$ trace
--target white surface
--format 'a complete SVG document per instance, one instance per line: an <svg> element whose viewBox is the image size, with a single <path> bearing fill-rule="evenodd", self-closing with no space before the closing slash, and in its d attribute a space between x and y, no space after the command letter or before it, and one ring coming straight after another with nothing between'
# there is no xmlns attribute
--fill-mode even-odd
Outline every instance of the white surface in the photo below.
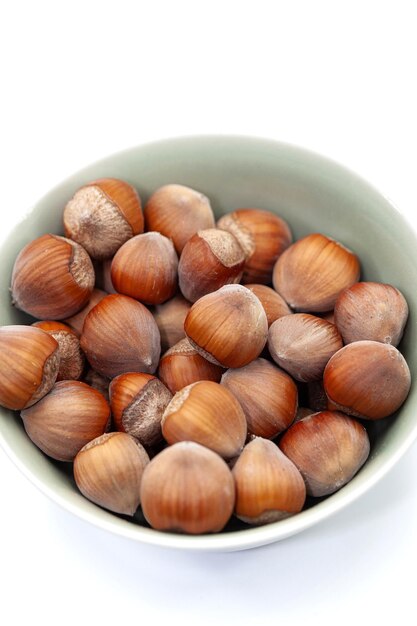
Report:
<svg viewBox="0 0 417 626"><path fill-rule="evenodd" d="M417 44L411 2L299 2L133 2L8 2L2 9L0 152L2 179L0 237L50 187L85 164L120 149L162 137L199 133L233 133L258 135L292 142L328 155L357 171L389 197L417 229L416 156L417 141L415 71ZM0 610L2 623L83 624L165 623L174 624L306 624L415 622L415 563L417 551L417 445L371 493L329 521L284 542L248 552L212 555L184 554L134 544L99 531L59 509L33 488L0 450L1 502L0 531Z"/></svg>

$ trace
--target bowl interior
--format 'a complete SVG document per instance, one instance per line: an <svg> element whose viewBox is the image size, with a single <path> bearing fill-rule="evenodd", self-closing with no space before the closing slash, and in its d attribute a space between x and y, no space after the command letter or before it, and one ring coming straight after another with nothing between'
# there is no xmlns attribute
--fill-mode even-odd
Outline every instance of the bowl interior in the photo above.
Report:
<svg viewBox="0 0 417 626"><path fill-rule="evenodd" d="M417 365L416 337L417 321L417 240L409 225L383 196L354 174L331 161L296 147L265 140L237 137L195 137L169 140L141 146L109 157L80 171L48 193L14 229L0 250L0 324L33 322L31 318L12 308L9 291L11 270L17 253L30 240L46 232L62 233L61 215L65 203L79 186L93 179L106 176L120 177L135 185L144 202L157 187L170 182L182 183L202 191L210 198L216 215L241 207L257 207L274 211L288 221L296 239L312 232L321 232L339 240L358 254L362 265L362 279L392 283L403 292L409 303L410 318L400 347L409 364L413 380ZM8 453L28 477L53 499L76 514L114 532L150 543L183 548L232 550L251 547L284 538L309 526L343 507L368 489L397 461L414 439L417 431L415 416L416 390L413 385L408 399L395 418L388 418L371 425L372 449L370 459L354 479L337 493L296 516L268 526L238 530L232 523L227 532L211 536L191 537L153 531L145 526L139 515L133 522L106 512L83 498L74 487L70 466L52 462L28 440L18 416L4 409L0 409L0 441Z"/></svg>

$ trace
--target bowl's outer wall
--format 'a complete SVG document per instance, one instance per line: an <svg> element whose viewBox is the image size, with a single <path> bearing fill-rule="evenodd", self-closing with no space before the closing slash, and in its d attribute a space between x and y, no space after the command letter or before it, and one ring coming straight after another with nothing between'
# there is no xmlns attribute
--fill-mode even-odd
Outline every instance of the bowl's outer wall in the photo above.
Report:
<svg viewBox="0 0 417 626"><path fill-rule="evenodd" d="M144 201L159 186L173 181L197 188L209 197L217 216L236 208L257 207L274 211L289 222L295 239L312 232L321 232L341 241L358 255L364 268L361 278L391 283L403 292L409 304L410 316L401 348L410 366L413 382L416 369L417 240L410 226L383 196L360 178L332 161L296 147L267 140L239 137L208 137L203 136L168 140L137 147L109 157L80 171L47 194L14 229L0 250L0 324L25 323L32 320L10 306L10 276L16 255L27 242L46 232L62 234L61 214L66 202L80 185L103 176L120 177L135 185ZM26 475L51 498L81 517L113 532L150 543L181 548L208 550L237 550L265 544L298 532L337 511L363 493L388 471L411 444L417 434L416 405L416 390L413 383L409 397L396 418L375 425L371 458L352 482L330 498L294 517L263 527L211 536L191 537L153 531L112 515L84 499L76 490L70 476L48 460L28 439L18 418L2 408L0 416L0 441L8 453Z"/></svg>

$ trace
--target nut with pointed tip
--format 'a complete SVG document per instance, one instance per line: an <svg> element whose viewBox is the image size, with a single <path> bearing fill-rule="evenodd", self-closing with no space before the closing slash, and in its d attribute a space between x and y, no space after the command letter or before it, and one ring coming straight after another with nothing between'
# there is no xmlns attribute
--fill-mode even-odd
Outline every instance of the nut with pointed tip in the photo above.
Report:
<svg viewBox="0 0 417 626"><path fill-rule="evenodd" d="M312 315L299 313L279 318L270 326L268 338L268 349L274 361L297 380L303 382L318 380L322 377L324 369L331 356L343 347L342 339L335 325L320 318Z"/></svg>
<svg viewBox="0 0 417 626"><path fill-rule="evenodd" d="M166 441L171 444L181 441L194 441L216 452L224 458L232 458L240 453L244 445L247 433L247 427L245 415L238 401L231 392L222 386L212 381L201 381L191 384L176 393L164 412L162 419L162 432Z"/></svg>
<svg viewBox="0 0 417 626"><path fill-rule="evenodd" d="M334 354L327 364L324 373L324 388L330 402L340 410L350 415L372 420L383 418L393 414L405 401L409 392L411 381L410 371L404 357L394 346L374 341L363 340L349 344Z"/></svg>
<svg viewBox="0 0 417 626"><path fill-rule="evenodd" d="M72 461L83 446L105 432L110 418L110 407L101 394L84 383L77 381L62 381L55 384L51 391L33 406L23 410L21 414L26 432L32 441L47 455L59 461Z"/></svg>
<svg viewBox="0 0 417 626"><path fill-rule="evenodd" d="M86 251L78 244L66 238L51 234L45 234L26 245L18 255L14 265L11 283L12 300L14 305L25 312L39 319L49 319L60 320L73 315L82 309L87 303L93 290L95 277L92 262Z"/></svg>
<svg viewBox="0 0 417 626"><path fill-rule="evenodd" d="M85 497L96 504L111 511L121 514L133 516L140 503L140 488L142 476L145 468L149 462L149 457L142 445L129 435L125 433L107 433L96 438L84 446L78 453L74 461L74 477L78 488Z"/></svg>
<svg viewBox="0 0 417 626"><path fill-rule="evenodd" d="M187 242L181 254L178 270L179 286L182 293L187 300L194 302L203 296L214 291L227 284L239 283L242 277L245 260L245 255L236 238L229 232L214 228L199 231Z"/></svg>
<svg viewBox="0 0 417 626"><path fill-rule="evenodd" d="M342 292L339 296L335 305L335 322L343 338L345 344L362 340L373 340L397 346L401 339L408 316L408 304L400 291L391 285L372 282L359 282Z"/></svg>
<svg viewBox="0 0 417 626"><path fill-rule="evenodd" d="M185 337L184 325L185 319L192 305L180 294L178 294L171 299L159 305L156 305L152 312L160 332L161 340L161 348L163 352L174 346L178 342Z"/></svg>
<svg viewBox="0 0 417 626"><path fill-rule="evenodd" d="M117 292L134 298L146 304L159 304L166 301L174 295L177 289L177 282L178 258L171 240L157 232L148 232L136 236L125 243L114 256L111 267L111 278L113 286Z"/></svg>
<svg viewBox="0 0 417 626"><path fill-rule="evenodd" d="M85 364L85 358L80 346L79 338L70 327L62 323L53 321L41 321L33 324L32 326L42 329L54 338L57 342L60 361L59 366L57 381L64 380L77 380L81 378Z"/></svg>
<svg viewBox="0 0 417 626"><path fill-rule="evenodd" d="M358 281L360 273L359 261L356 255L340 243L322 234L313 233L295 242L282 254L275 265L273 272L273 285L276 291L284 298L291 308L303 312L326 312L332 310L340 293L346 288Z"/></svg>
<svg viewBox="0 0 417 626"><path fill-rule="evenodd" d="M81 341L81 346L92 368L101 374L109 378L128 372L140 372L151 373L155 372L159 361L160 351L160 338L158 328L152 315L144 305L133 299L123 295L111 294L102 299L89 313L85 319Z"/></svg>
<svg viewBox="0 0 417 626"><path fill-rule="evenodd" d="M223 372L223 368L210 362L199 354L196 349L192 346L187 338L184 338L167 351L161 358L159 365L158 374L163 383L167 386L171 393L175 393L185 387L197 381L206 380L220 382L221 377Z"/></svg>
<svg viewBox="0 0 417 626"><path fill-rule="evenodd" d="M162 440L161 423L163 413L172 398L172 394L158 378L149 374L139 373L124 373L113 379L110 385L110 402L114 423L117 430L128 433L136 438L145 446L155 446Z"/></svg>
<svg viewBox="0 0 417 626"><path fill-rule="evenodd" d="M242 368L236 369L229 369L222 375L221 384L229 390L238 400L245 414L248 425L248 433L271 439L290 426L296 416L298 392L296 385L289 375L265 359L259 358Z"/></svg>
<svg viewBox="0 0 417 626"><path fill-rule="evenodd" d="M86 306L74 315L64 320L67 325L74 331L78 338L81 336L83 329L84 322L86 317L92 308L97 304L105 297L109 294L99 289L94 288L90 298Z"/></svg>
<svg viewBox="0 0 417 626"><path fill-rule="evenodd" d="M240 285L226 285L215 292L205 295L192 306L185 320L184 328L187 336L191 343L204 358L218 365L236 368L246 365L259 356L266 344L268 329L266 314L258 298L248 289Z"/></svg>
<svg viewBox="0 0 417 626"><path fill-rule="evenodd" d="M187 441L175 444L165 449L152 459L145 469L142 478L140 495L143 514L148 522L154 529L195 534L220 532L224 527L232 515L235 499L235 489L232 475L224 460L210 450L196 443Z"/></svg>
<svg viewBox="0 0 417 626"><path fill-rule="evenodd" d="M168 184L156 190L149 199L144 209L147 230L159 232L172 240L178 254L180 255L186 243L197 231L215 227L215 222L209 199L201 193L191 188L176 184Z"/></svg>
<svg viewBox="0 0 417 626"><path fill-rule="evenodd" d="M288 224L281 218L269 211L253 208L247 208L236 210L221 217L217 223L218 228L226 230L234 235L245 252L246 260L242 283L256 283L267 284L271 282L272 271L275 263L279 257L292 242L292 235Z"/></svg>
<svg viewBox="0 0 417 626"><path fill-rule="evenodd" d="M305 481L308 495L318 497L328 495L335 492L351 480L368 458L370 447L369 439L365 428L358 422L342 413L330 411L324 411L307 416L290 427L281 439L279 445L284 454L297 466Z"/></svg>
<svg viewBox="0 0 417 626"><path fill-rule="evenodd" d="M8 409L19 410L31 406L48 393L55 383L59 368L59 347L57 341L50 335L40 329L22 325L0 326L0 404Z"/></svg>
<svg viewBox="0 0 417 626"><path fill-rule="evenodd" d="M127 240L143 231L144 221L140 199L136 191L131 185L124 181L112 178L104 178L92 182L78 189L71 200L67 204L64 210L63 219L66 236L81 244L94 259L105 259L111 257Z"/></svg>
<svg viewBox="0 0 417 626"><path fill-rule="evenodd" d="M236 487L236 494L235 515L240 519L248 524L259 525L270 523L289 517L301 511L305 502L306 492L304 481L298 469L281 451L272 441L256 437L248 443L234 465L232 472Z"/></svg>
<svg viewBox="0 0 417 626"><path fill-rule="evenodd" d="M266 313L269 328L273 322L281 317L294 313L288 306L284 299L273 289L263 284L245 284L245 287L249 289L260 301Z"/></svg>

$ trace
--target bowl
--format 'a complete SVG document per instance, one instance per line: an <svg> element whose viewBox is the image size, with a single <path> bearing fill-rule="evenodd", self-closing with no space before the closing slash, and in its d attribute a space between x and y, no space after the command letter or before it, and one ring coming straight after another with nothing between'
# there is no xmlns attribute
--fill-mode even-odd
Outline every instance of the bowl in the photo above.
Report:
<svg viewBox="0 0 417 626"><path fill-rule="evenodd" d="M358 254L363 267L362 279L391 283L400 289L408 300L410 316L400 348L408 362L413 378L417 367L417 239L408 223L382 195L354 173L326 158L294 146L262 139L231 136L202 136L171 139L140 146L115 154L85 168L63 182L42 198L10 234L0 249L0 320L1 324L29 323L33 320L11 306L9 290L11 272L16 255L28 241L46 232L62 233L61 214L65 204L79 186L99 177L120 177L135 185L144 201L156 188L170 182L182 183L200 190L210 198L216 215L241 207L257 207L274 211L288 221L296 239L312 232L321 232L342 242ZM26 476L49 497L67 510L101 528L136 541L163 546L193 550L239 550L259 546L283 539L320 522L361 496L386 474L407 450L417 435L417 390L413 385L408 399L395 416L370 424L371 453L368 461L352 481L336 493L294 516L269 525L251 528L233 521L221 534L192 536L155 531L145 525L139 514L132 521L105 511L87 500L76 490L69 465L53 462L34 446L25 433L19 415L4 409L0 410L0 442L10 457Z"/></svg>

